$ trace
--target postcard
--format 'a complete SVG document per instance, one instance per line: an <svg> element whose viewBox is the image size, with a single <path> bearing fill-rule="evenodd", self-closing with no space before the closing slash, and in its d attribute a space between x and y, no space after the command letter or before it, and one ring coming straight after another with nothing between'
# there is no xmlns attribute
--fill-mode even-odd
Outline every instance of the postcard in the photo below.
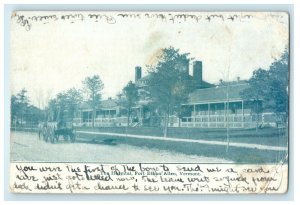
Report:
<svg viewBox="0 0 300 205"><path fill-rule="evenodd" d="M289 14L282 12L154 12L54 11L15 11L11 13L10 48L10 177L9 190L15 193L75 193L162 194L271 194L286 193L288 189L289 91Z"/></svg>

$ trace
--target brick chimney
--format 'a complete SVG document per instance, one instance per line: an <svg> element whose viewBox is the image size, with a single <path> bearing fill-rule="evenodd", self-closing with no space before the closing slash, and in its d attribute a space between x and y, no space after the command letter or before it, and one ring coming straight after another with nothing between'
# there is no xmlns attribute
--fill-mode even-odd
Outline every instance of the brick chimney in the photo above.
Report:
<svg viewBox="0 0 300 205"><path fill-rule="evenodd" d="M136 84L138 80L141 79L142 75L142 68L140 66L136 66L135 69L135 82Z"/></svg>
<svg viewBox="0 0 300 205"><path fill-rule="evenodd" d="M202 84L202 61L194 61L193 64L193 77L198 86L201 86Z"/></svg>

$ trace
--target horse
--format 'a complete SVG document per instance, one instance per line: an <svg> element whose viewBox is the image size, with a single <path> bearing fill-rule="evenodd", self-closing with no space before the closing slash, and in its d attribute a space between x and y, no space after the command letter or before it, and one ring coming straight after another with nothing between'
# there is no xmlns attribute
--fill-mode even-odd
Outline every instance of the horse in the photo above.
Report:
<svg viewBox="0 0 300 205"><path fill-rule="evenodd" d="M51 138L50 139L51 143L55 143L54 142L55 139L57 143L58 140L58 136L55 133L57 129L57 122L48 122L47 125L47 138ZM49 139L45 140L47 141Z"/></svg>
<svg viewBox="0 0 300 205"><path fill-rule="evenodd" d="M38 125L38 131L39 141L41 138L41 134L45 137L47 129L46 130L47 126L47 123L43 122L40 122Z"/></svg>
<svg viewBox="0 0 300 205"><path fill-rule="evenodd" d="M65 141L67 141L70 139L71 142L75 142L75 135L73 127L71 128L69 128L65 125L55 122L42 122L44 123L39 123L38 128L39 139L41 139L41 133L43 136L43 138L45 142L46 142L50 141L51 143L58 142L60 136L62 135Z"/></svg>
<svg viewBox="0 0 300 205"><path fill-rule="evenodd" d="M69 138L71 142L74 142L75 140L75 135L73 131L73 129L66 128L62 128L62 129L55 130L55 135L57 138L58 141L59 137L60 136L62 135L65 141L68 141Z"/></svg>

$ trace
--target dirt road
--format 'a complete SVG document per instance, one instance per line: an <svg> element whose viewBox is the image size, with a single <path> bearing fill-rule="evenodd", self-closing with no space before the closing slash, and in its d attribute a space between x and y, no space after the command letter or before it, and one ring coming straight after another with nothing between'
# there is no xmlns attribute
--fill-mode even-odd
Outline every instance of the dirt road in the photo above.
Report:
<svg viewBox="0 0 300 205"><path fill-rule="evenodd" d="M66 142L61 139L58 143L54 144L48 143L38 139L38 135L36 133L26 132L16 132L12 131L10 138L10 153L11 161L22 161L45 162L80 162L103 163L141 163L139 162L148 163L228 163L232 162L224 159L223 159L193 155L188 155L175 152L149 148L133 146L125 144L115 144L109 145L86 142L80 142L72 143Z"/></svg>

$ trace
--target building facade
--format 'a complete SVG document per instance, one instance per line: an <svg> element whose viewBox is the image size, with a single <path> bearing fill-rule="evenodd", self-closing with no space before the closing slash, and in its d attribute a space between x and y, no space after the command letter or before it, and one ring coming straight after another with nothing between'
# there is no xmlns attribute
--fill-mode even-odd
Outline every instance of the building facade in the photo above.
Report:
<svg viewBox="0 0 300 205"><path fill-rule="evenodd" d="M219 85L209 88L203 89L199 89L190 94L188 102L182 105L182 110L185 111L181 119L181 126L184 127L213 128L252 128L258 126L275 126L276 120L274 113L264 112L262 108L262 100L246 100L242 98L241 94L249 85L245 82L232 82L224 85Z"/></svg>
<svg viewBox="0 0 300 205"><path fill-rule="evenodd" d="M193 76L189 76L197 83L196 89L189 94L188 101L181 105L181 114L171 115L169 118L169 127L205 128L254 128L258 126L276 126L276 117L274 113L269 112L262 110L262 101L246 100L242 98L241 93L249 86L246 81L222 82L217 85L211 84L203 80L202 65L202 61L194 61L192 65ZM129 126L135 127L138 126L162 126L165 119L161 116L149 105L151 100L148 96L145 89L149 76L142 77L142 68L139 66L135 66L135 84L138 88L140 98L138 104L133 108L129 119L128 118L127 111L118 104L118 98L114 99L110 98L101 102L96 110L95 123L95 127L104 127L127 126L129 121ZM83 103L79 108L76 114L74 121L74 126L92 126L92 108L87 103ZM189 62L183 62L180 69L188 74L189 68Z"/></svg>

